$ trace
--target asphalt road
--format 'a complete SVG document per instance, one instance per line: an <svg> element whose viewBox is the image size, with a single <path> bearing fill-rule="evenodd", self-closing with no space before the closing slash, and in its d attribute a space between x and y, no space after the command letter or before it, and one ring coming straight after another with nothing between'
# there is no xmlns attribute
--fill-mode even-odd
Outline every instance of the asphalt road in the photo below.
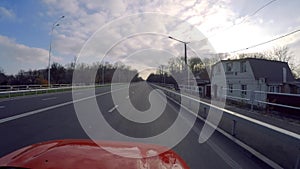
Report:
<svg viewBox="0 0 300 169"><path fill-rule="evenodd" d="M168 99L166 106L162 114L154 121L147 123L137 123L129 120L122 116L116 108L121 105L114 105L109 87L96 88L96 99L103 116L109 124L118 132L131 137L140 138L145 138L157 135L168 129L174 122L178 118L183 121L185 125L193 125L192 129L187 134L173 149L185 160L190 167L194 169L207 168L211 169L228 168L269 168L268 166L234 143L216 131L209 140L202 144L198 143L199 133L204 123L199 120L194 124L190 121L192 114L185 112L183 116L178 115L179 107L177 104ZM90 139L80 124L73 105L72 98L72 92L64 92L62 93L57 93L17 98L10 100L4 100L0 101L0 131L1 135L0 142L0 157L25 146L44 141L59 139L81 139L83 138ZM125 99L129 99L136 109L142 111L148 110L151 106L147 96L154 89L145 82L141 82L130 87L129 95ZM92 92L88 89L75 93L83 98L90 97ZM123 92L125 86L119 85L117 90L112 92ZM91 98L87 98L77 102L89 102ZM158 97L156 101L160 102L162 98ZM88 107L86 112L90 111Z"/></svg>

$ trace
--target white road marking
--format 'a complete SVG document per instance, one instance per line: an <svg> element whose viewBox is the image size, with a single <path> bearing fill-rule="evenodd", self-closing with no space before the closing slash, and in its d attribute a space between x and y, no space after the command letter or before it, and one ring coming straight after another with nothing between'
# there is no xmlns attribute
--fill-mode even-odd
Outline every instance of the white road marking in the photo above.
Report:
<svg viewBox="0 0 300 169"><path fill-rule="evenodd" d="M49 97L51 98L47 98L41 99L44 101L56 99L58 97Z"/></svg>
<svg viewBox="0 0 300 169"><path fill-rule="evenodd" d="M232 168L235 169L241 169L242 167L235 161L226 153L218 146L211 141L209 140L208 139L207 143L224 161Z"/></svg>
<svg viewBox="0 0 300 169"><path fill-rule="evenodd" d="M209 125L212 127L216 128L216 130L232 141L248 151L258 158L266 163L272 167L278 169L283 169L282 167L275 162L271 160L267 157L255 150L251 147L241 141L233 136L229 134L222 129L219 128L213 124L207 121L208 124ZM226 152L222 151L220 151L219 147L217 147L214 145L208 143L209 146L217 153L218 153L225 162L232 167L237 167L239 166L238 163L231 159L228 155L224 156L226 154L222 154ZM182 105L172 98L168 96L166 96L176 104L179 104L183 108L193 115L194 115L199 119L205 123L206 121L205 119L204 119L200 116L196 114L192 111L183 105ZM195 99L191 97L185 95L185 97L192 99ZM171 91L174 93L176 92ZM293 134L297 135L296 133ZM210 106L213 107L213 105Z"/></svg>
<svg viewBox="0 0 300 169"><path fill-rule="evenodd" d="M129 99L129 96L127 96L126 99Z"/></svg>
<svg viewBox="0 0 300 169"><path fill-rule="evenodd" d="M239 168L243 168L235 161L226 153L219 147L215 144L209 140L208 139L206 143L214 150L212 151L214 151L232 168L236 169ZM193 129L195 133L200 133L199 129L192 126L191 125L192 131ZM177 104L181 105L177 101L172 98L168 96L167 97ZM179 116L184 119L189 126L189 123L190 125L189 120L182 116ZM182 104L181 106L190 113L192 112L188 109L188 108L183 105ZM170 106L172 109L176 111L176 109L172 106ZM196 114L196 118L198 117ZM164 103L168 104L167 102ZM195 115L194 113L191 114Z"/></svg>
<svg viewBox="0 0 300 169"><path fill-rule="evenodd" d="M73 104L82 101L86 100L99 96L105 95L119 90L126 89L126 87L122 88L121 88L111 91L110 91L103 93L98 94L94 96L91 96L72 101L67 102L63 103L48 107L32 111L17 115L1 119L0 120L0 124L3 123L14 120L25 117L36 114L49 110L57 108L71 104Z"/></svg>
<svg viewBox="0 0 300 169"><path fill-rule="evenodd" d="M0 110L1 109L5 108L5 106L0 106Z"/></svg>
<svg viewBox="0 0 300 169"><path fill-rule="evenodd" d="M107 112L111 112L110 113L112 112L119 106L117 105L116 105Z"/></svg>

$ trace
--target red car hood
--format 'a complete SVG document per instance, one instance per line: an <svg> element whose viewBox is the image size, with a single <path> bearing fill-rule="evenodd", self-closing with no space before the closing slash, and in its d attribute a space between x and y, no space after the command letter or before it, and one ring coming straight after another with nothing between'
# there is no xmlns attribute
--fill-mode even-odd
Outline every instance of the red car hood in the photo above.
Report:
<svg viewBox="0 0 300 169"><path fill-rule="evenodd" d="M0 159L0 166L8 166L28 168L39 169L91 169L95 168L104 169L188 169L188 167L184 161L173 151L161 146L152 145L137 143L111 142L102 141L97 143L97 144L90 140L56 140L32 145L21 149L14 152L1 158Z"/></svg>

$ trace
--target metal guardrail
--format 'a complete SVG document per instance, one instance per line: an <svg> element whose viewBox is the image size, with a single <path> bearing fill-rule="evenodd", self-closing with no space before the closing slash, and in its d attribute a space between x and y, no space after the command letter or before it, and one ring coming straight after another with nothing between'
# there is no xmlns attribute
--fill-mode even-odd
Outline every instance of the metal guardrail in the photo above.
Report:
<svg viewBox="0 0 300 169"><path fill-rule="evenodd" d="M162 86L154 85L159 88L165 90L174 94L179 95L188 99L190 99L192 100L216 109L218 109L226 113L230 114L239 118L241 118L257 124L268 128L279 132L283 134L287 135L296 139L299 139L300 142L300 135L278 127L265 123L249 117L242 115L238 113L236 113L232 111L222 108L216 106L194 98L183 94L180 94L172 90L161 87Z"/></svg>
<svg viewBox="0 0 300 169"><path fill-rule="evenodd" d="M249 152L256 156L259 154L262 158L259 158L274 168L282 168L282 167L265 156L255 150L249 146L245 143L236 138L236 133L237 121L245 123L246 122L262 127L271 131L275 133L277 133L283 136L287 139L292 140L293 144L297 144L295 145L299 146L294 148L298 153L294 167L294 169L298 169L300 166L300 135L296 133L289 131L273 125L266 123L238 113L222 108L216 106L206 102L199 100L187 95L181 94L174 90L159 86L159 84L154 84L155 86L156 87L166 92L168 92L181 97L184 97L199 104L205 105L212 108L217 109L221 111L227 115L226 117L231 119L232 121L232 126L230 136L228 136L227 132L223 131L222 131L225 136L227 137L231 137L231 139L235 142L240 145L244 145ZM198 118L203 118L197 115Z"/></svg>
<svg viewBox="0 0 300 169"><path fill-rule="evenodd" d="M32 95L36 95L42 93L48 93L53 91L66 90L71 89L84 88L96 86L96 87L99 85L77 85L79 86L63 85L66 87L60 87L60 86L49 88L44 88L32 89L18 90L0 91L0 96L3 96L5 98L9 98L13 96L19 96ZM99 86L101 86L100 84Z"/></svg>
<svg viewBox="0 0 300 169"><path fill-rule="evenodd" d="M282 95L287 96L291 96L300 97L300 94L285 93L273 92L258 91L253 91L256 93L260 93L271 94Z"/></svg>
<svg viewBox="0 0 300 169"><path fill-rule="evenodd" d="M229 95L224 95L228 98L232 98L238 100L245 100L250 102L251 106L251 110L253 110L254 104L254 102L261 103L263 104L276 106L281 107L293 109L298 110L300 110L300 107L293 106L282 104L269 102L267 101L255 99L255 95L258 94L269 94L285 96L289 96L300 97L300 94L283 93L271 92L260 91L244 90L238 89L234 89L232 90L242 91L240 92L245 91L250 92L250 98L246 98L240 97ZM224 90L231 90L233 89L224 88Z"/></svg>
<svg viewBox="0 0 300 169"><path fill-rule="evenodd" d="M256 102L262 103L275 106L287 108L291 109L300 110L300 107L291 106L282 104L268 102L257 100L253 100Z"/></svg>
<svg viewBox="0 0 300 169"><path fill-rule="evenodd" d="M13 96L14 95L20 96L24 96L28 94L36 95L40 93L48 93L51 91L57 91L61 90L76 89L85 88L94 87L98 87L108 85L106 84L97 85L93 84L89 85L77 84L72 86L69 84L64 84L62 85L52 85L52 87L50 88L42 88L34 89L18 90L0 91L0 97L2 96L6 96L9 98ZM121 83L114 83L114 85L123 84ZM61 86L65 86L66 87L61 87Z"/></svg>
<svg viewBox="0 0 300 169"><path fill-rule="evenodd" d="M285 93L273 92L258 91L248 90L237 89L223 88L223 90L227 90L227 94L228 93L229 93L228 91L232 91L249 92L250 94L250 98L234 96L235 95L222 95L225 96L227 98L235 100L241 100L248 101L251 106L251 110L253 111L255 101L256 103L260 103L265 104L267 105L270 105L287 108L298 110L300 110L300 107L293 106L276 103L268 102L269 101L260 100L256 99L255 96L257 94L271 94L276 95L289 96L300 97L300 94ZM187 85L182 85L180 86L184 88L184 90L188 90L195 93L200 92L202 92L197 89L189 89L192 87L198 87L196 86L191 86L187 87Z"/></svg>
<svg viewBox="0 0 300 169"><path fill-rule="evenodd" d="M7 97L9 98L13 96L24 96L29 94L34 95L36 95L40 93L47 93L52 91L65 90L74 88L74 85L73 87L71 86L67 86L69 87L64 87L48 88L31 89L22 90L18 90L4 91L0 92L0 96L3 96L7 98Z"/></svg>
<svg viewBox="0 0 300 169"><path fill-rule="evenodd" d="M48 88L48 85L40 85L33 84L29 85L0 85L0 92L7 91L23 90L36 89L41 89ZM53 84L52 83L51 88L64 87L71 86L71 84Z"/></svg>

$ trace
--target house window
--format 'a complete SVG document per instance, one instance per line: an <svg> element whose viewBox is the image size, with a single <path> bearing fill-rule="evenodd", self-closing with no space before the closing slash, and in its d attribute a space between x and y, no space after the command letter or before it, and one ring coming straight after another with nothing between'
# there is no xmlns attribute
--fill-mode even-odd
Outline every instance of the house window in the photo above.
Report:
<svg viewBox="0 0 300 169"><path fill-rule="evenodd" d="M269 92L274 92L278 93L280 90L280 86L269 86Z"/></svg>
<svg viewBox="0 0 300 169"><path fill-rule="evenodd" d="M217 65L217 72L220 73L221 71L220 65Z"/></svg>
<svg viewBox="0 0 300 169"><path fill-rule="evenodd" d="M233 91L233 84L228 84L228 89L231 94Z"/></svg>
<svg viewBox="0 0 300 169"><path fill-rule="evenodd" d="M232 63L226 63L226 72L231 72L232 70Z"/></svg>
<svg viewBox="0 0 300 169"><path fill-rule="evenodd" d="M242 61L240 65L241 71L242 72L246 72L246 61Z"/></svg>
<svg viewBox="0 0 300 169"><path fill-rule="evenodd" d="M280 90L280 86L276 86L276 92L278 92L279 94Z"/></svg>
<svg viewBox="0 0 300 169"><path fill-rule="evenodd" d="M247 96L247 85L241 85L241 94L245 96L246 94Z"/></svg>
<svg viewBox="0 0 300 169"><path fill-rule="evenodd" d="M274 91L274 86L270 86L269 88L269 92L274 92L275 90Z"/></svg>

